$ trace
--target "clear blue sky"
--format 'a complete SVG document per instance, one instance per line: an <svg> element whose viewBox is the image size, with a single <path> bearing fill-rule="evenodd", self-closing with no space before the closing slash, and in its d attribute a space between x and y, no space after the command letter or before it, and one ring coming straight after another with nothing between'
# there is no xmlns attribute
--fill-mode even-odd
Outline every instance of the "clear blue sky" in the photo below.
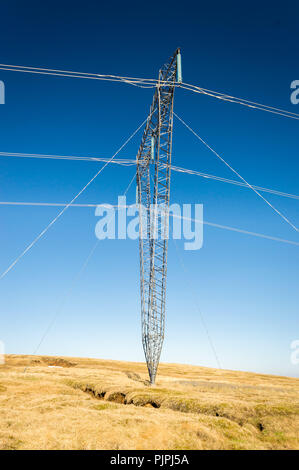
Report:
<svg viewBox="0 0 299 470"><path fill-rule="evenodd" d="M182 49L183 78L187 82L297 112L299 107L290 104L290 82L299 78L298 3L294 2L218 2L211 4L196 2L114 2L78 1L24 2L12 0L1 4L0 62L99 73L155 78L159 68L179 45ZM298 311L298 247L204 226L204 247L196 252L186 252L179 246L207 326L223 368L299 376L299 367L290 363L290 342L299 338ZM147 115L153 91L113 83L6 72L0 70L0 78L6 85L6 104L0 106L0 151L110 157ZM140 326L138 241L102 241L40 349L41 354L97 357L143 361ZM95 241L94 228L97 220L93 209L70 208L45 236L0 283L0 340L5 341L7 353L32 353ZM277 116L176 89L174 110L251 183L299 195L298 121ZM173 172L171 202L203 203L205 220L297 241L299 235L250 190ZM99 168L99 163L50 161L0 157L0 201L66 202L70 200ZM166 336L162 356L162 361L189 363L215 367L216 363L188 283L179 263L174 245L170 241L169 254ZM0 208L1 273L58 212L58 208L4 207ZM176 120L174 128L173 164L229 178L234 176ZM108 202L115 204L134 173L134 168L123 168L110 165L80 198L79 202ZM271 202L298 226L299 220L298 201L265 194ZM119 156L135 158L141 137L140 132ZM129 201L135 199L135 188L130 188Z"/></svg>

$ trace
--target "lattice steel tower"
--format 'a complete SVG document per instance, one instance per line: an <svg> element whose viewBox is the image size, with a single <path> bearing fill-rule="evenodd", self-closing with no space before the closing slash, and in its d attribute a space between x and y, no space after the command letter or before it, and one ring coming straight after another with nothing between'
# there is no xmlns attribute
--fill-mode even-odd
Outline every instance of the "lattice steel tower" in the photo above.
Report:
<svg viewBox="0 0 299 470"><path fill-rule="evenodd" d="M140 147L137 156L137 202L139 206L139 236L141 306L142 328L142 339L151 385L155 382L164 337L165 323L165 308L168 236L168 215L170 191L170 182L173 118L173 105L175 82L182 82L181 71L181 57L180 52L178 48L170 60L160 71L156 88Z"/></svg>

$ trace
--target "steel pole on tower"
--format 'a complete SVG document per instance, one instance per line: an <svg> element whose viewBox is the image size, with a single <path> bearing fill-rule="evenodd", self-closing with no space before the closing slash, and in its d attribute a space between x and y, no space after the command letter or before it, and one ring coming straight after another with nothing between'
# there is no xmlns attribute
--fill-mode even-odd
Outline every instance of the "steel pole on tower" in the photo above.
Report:
<svg viewBox="0 0 299 470"><path fill-rule="evenodd" d="M159 72L159 77L140 147L137 156L137 203L139 207L139 236L140 270L141 309L142 329L142 342L151 384L155 383L156 376L164 338L167 262L168 228L172 140L173 122L173 106L175 83L182 81L181 74L181 60L180 51L178 48L175 53Z"/></svg>

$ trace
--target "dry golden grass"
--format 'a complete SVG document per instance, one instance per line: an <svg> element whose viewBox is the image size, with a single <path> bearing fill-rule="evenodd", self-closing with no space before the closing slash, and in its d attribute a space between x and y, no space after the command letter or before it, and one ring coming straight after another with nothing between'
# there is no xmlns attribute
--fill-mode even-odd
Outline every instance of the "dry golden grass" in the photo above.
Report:
<svg viewBox="0 0 299 470"><path fill-rule="evenodd" d="M299 448L299 380L290 378L173 364L161 364L156 387L150 387L147 382L147 372L144 364L92 359L10 355L6 357L6 364L0 367L0 449L294 449Z"/></svg>

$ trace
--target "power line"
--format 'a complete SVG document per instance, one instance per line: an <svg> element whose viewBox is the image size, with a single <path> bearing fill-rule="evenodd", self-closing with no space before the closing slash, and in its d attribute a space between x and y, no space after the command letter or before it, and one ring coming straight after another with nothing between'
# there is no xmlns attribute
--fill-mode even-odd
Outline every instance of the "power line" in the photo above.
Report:
<svg viewBox="0 0 299 470"><path fill-rule="evenodd" d="M16 264L38 241L48 230L63 214L72 204L86 189L97 177L115 157L127 144L143 126L147 119L145 119L142 123L131 135L121 146L107 162L103 166L75 196L58 214L42 231L24 250L9 266L0 276L1 280Z"/></svg>
<svg viewBox="0 0 299 470"><path fill-rule="evenodd" d="M295 230L298 232L299 231L297 227L285 216L277 209L257 190L242 177L232 166L228 163L213 149L181 118L175 113L174 114L181 123L183 123L186 128L192 133L219 159L233 172L250 188L270 207L284 220Z"/></svg>
<svg viewBox="0 0 299 470"><path fill-rule="evenodd" d="M153 79L148 79L133 77L126 77L120 76L99 74L55 69L50 69L38 67L21 66L17 65L0 64L0 70L19 72L44 75L57 76L72 78L80 78L96 80L101 80L113 82L121 82L129 84L146 88L154 88L159 80Z"/></svg>
<svg viewBox="0 0 299 470"><path fill-rule="evenodd" d="M109 204L79 204L72 204L68 205L67 203L61 203L41 202L0 202L0 205L19 206L28 206L49 207L63 207L67 206L72 207L95 207L100 206L107 207L107 208L112 206Z"/></svg>
<svg viewBox="0 0 299 470"><path fill-rule="evenodd" d="M0 70L37 74L86 79L101 80L113 82L120 82L143 88L153 88L157 86L161 87L168 86L168 83L156 79L135 77L128 77L105 74L99 74L66 70L52 69L37 67L4 64L0 64ZM299 120L299 114L278 108L241 98L235 97L231 95L216 91L211 90L198 86L182 82L175 82L170 86L179 87L186 90L205 95L225 101L231 102L259 110L294 119Z"/></svg>
<svg viewBox="0 0 299 470"><path fill-rule="evenodd" d="M249 189L247 184L242 182L225 178L218 176L205 173L194 170L189 170L184 168L172 166L172 170L179 172L197 176L201 176L203 178L208 179L212 179L216 181L223 182ZM253 188L263 192L267 192L275 195L295 199L299 199L298 195L291 194L268 188L252 185Z"/></svg>
<svg viewBox="0 0 299 470"><path fill-rule="evenodd" d="M293 245L299 246L299 242L298 242L256 232L254 232L229 226L201 220L178 215L171 213L169 215L174 218L177 218L197 223L202 223L202 224L216 228L222 229L262 238ZM100 207L107 208L122 209L126 209L133 206L127 205L115 205L106 203L106 204L87 203L85 204L73 204L69 205L66 203L47 203L25 202L0 202L0 205L25 206L57 207L56 206L64 207L68 205L68 207L93 208Z"/></svg>
<svg viewBox="0 0 299 470"><path fill-rule="evenodd" d="M251 108L279 115L297 120L299 119L299 114L291 112L278 108L273 107L255 102L250 101L246 99L239 98L218 92L209 90L203 88L188 84L182 83L180 87L189 91L202 94L225 101L234 103Z"/></svg>
<svg viewBox="0 0 299 470"><path fill-rule="evenodd" d="M196 294L194 288L193 284L191 283L191 279L184 262L179 252L177 244L175 239L173 239L173 240L175 247L177 256L182 269L185 273L184 279L188 284L196 307L198 312L207 337L209 343L212 351L214 355L216 362L217 365L219 369L222 369L220 361L210 334L205 320L201 309L200 309Z"/></svg>
<svg viewBox="0 0 299 470"><path fill-rule="evenodd" d="M106 157L76 156L37 154L18 153L6 152L0 152L0 157L23 158L46 159L73 161L102 162L108 162L109 158ZM172 166L173 171L203 177L201 178L210 179L235 185L246 188L248 189L248 185L242 182L233 180L215 175L204 173L199 171L176 166ZM279 196L295 199L299 199L299 196L272 189L254 185L252 185L253 188L263 192L267 192ZM136 165L136 159L126 159L114 159L111 163L126 167Z"/></svg>
<svg viewBox="0 0 299 470"><path fill-rule="evenodd" d="M176 214L172 214L171 213L172 217L183 219L194 222L199 223L210 226L216 228L222 229L239 233L266 239L283 243L290 244L295 246L299 246L299 242L297 242L273 236L263 234L233 227L228 226L206 221L202 221L198 219L175 215Z"/></svg>
<svg viewBox="0 0 299 470"><path fill-rule="evenodd" d="M220 96L221 97L228 98L241 101L252 105L261 107L273 110L273 111L284 112L288 114L292 115L296 117L299 117L299 113L295 113L285 110L283 110L279 108L273 107L256 102L241 98L238 98L233 96L226 93L211 90L201 87L185 83L182 84L193 88L203 92L212 93Z"/></svg>
<svg viewBox="0 0 299 470"><path fill-rule="evenodd" d="M82 156L70 156L62 155L40 154L20 153L4 152L0 152L0 157L22 158L45 159L63 160L72 161L77 161L100 162L106 162L110 160L110 158L93 157L87 156L86 157ZM114 159L111 163L117 164L125 166L131 166L136 164L136 159Z"/></svg>
<svg viewBox="0 0 299 470"><path fill-rule="evenodd" d="M97 240L90 251L79 270L73 278L70 286L66 292L59 307L58 311L52 319L46 328L39 341L35 349L31 355L36 355L41 345L44 341L46 337L60 315L66 303L74 288L77 281L86 268L96 249L100 240ZM24 368L24 373L28 370L28 366Z"/></svg>
<svg viewBox="0 0 299 470"><path fill-rule="evenodd" d="M69 288L66 292L64 296L59 309L55 316L54 316L45 330L32 355L35 355L38 351L41 345L51 329L55 322L62 312L67 300L71 294L74 288L76 283L80 277L83 272L84 272L98 245L101 240L97 239L97 240L88 254L82 265L79 270L74 277ZM132 184L135 179L136 175L134 174L127 187L123 194L125 196L130 188ZM28 367L24 368L24 373L27 371ZM110 221L109 219L108 225Z"/></svg>
<svg viewBox="0 0 299 470"><path fill-rule="evenodd" d="M154 84L158 83L159 79L143 78L132 77L124 76L120 76L109 74L102 74L86 72L75 71L56 69L43 68L39 67L25 66L6 64L0 64L1 67L9 67L14 69L18 69L21 71L25 70L32 71L39 71L59 73L75 74L77 76L89 76L99 78L107 79L128 80L134 80L143 82L148 81Z"/></svg>

